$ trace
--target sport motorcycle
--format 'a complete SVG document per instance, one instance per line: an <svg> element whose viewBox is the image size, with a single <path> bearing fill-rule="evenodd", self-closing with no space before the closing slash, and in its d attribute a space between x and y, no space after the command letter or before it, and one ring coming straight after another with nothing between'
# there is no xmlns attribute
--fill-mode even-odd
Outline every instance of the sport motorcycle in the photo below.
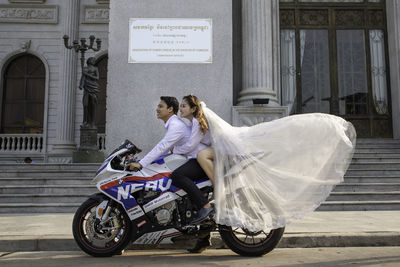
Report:
<svg viewBox="0 0 400 267"><path fill-rule="evenodd" d="M119 255L129 244L140 245L179 244L179 242L195 241L207 236L213 231L218 231L225 244L233 251L244 256L261 256L274 249L283 235L284 228L270 229L254 232L241 228L217 224L211 216L196 226L190 223L197 215L198 208L193 204L185 191L173 185L170 175L176 169L188 160L183 156L175 154L163 155L146 168L129 170L125 167L131 162L137 162L136 155L142 151L127 139L108 156L97 171L92 183L96 184L100 192L92 195L77 209L73 221L73 236L80 248L89 255L100 257ZM204 178L200 178L194 182L211 202L213 189L210 180Z"/></svg>

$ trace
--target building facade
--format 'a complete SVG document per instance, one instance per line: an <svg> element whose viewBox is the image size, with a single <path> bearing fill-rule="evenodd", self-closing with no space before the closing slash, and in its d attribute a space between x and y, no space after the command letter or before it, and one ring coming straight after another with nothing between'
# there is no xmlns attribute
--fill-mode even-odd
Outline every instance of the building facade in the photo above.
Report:
<svg viewBox="0 0 400 267"><path fill-rule="evenodd" d="M316 112L335 114L349 120L355 125L359 137L374 138L400 138L400 79L398 74L400 70L400 2L386 0L232 0L233 40L233 54L232 123L236 125L249 125L293 114ZM98 140L99 150L106 150L105 144L108 44L109 0L0 0L0 39L1 97L0 162L20 162L27 156L38 162L69 162L79 143L80 127L83 118L82 93L78 88L81 71L80 53L64 47L63 35L69 35L69 45L73 40L88 39L91 34L102 40L100 52L88 51L84 57L95 57L100 74L100 88L99 103L96 113L96 123L99 129ZM267 105L255 106L252 101L256 98L270 99Z"/></svg>

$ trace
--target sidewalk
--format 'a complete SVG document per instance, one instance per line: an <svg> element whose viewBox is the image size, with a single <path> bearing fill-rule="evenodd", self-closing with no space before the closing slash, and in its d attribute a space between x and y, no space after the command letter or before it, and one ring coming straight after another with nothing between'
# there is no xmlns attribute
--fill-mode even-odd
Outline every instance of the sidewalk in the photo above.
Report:
<svg viewBox="0 0 400 267"><path fill-rule="evenodd" d="M342 212L315 212L306 217L287 226L279 247L317 247L372 246L400 246L400 211L344 211ZM0 252L11 251L68 251L79 250L72 237L72 222L73 214L0 214ZM222 248L223 244L217 233L212 236L213 248ZM168 246L168 248L180 248L175 246Z"/></svg>

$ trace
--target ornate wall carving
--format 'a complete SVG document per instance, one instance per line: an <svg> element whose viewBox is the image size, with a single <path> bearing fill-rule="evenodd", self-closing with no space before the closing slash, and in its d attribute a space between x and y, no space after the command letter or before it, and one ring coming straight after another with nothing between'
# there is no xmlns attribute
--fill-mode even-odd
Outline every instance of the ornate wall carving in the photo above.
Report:
<svg viewBox="0 0 400 267"><path fill-rule="evenodd" d="M109 22L109 6L107 5L85 5L84 8L83 13L84 11L83 23L92 24L108 24Z"/></svg>
<svg viewBox="0 0 400 267"><path fill-rule="evenodd" d="M53 6L48 5L44 6L28 5L0 5L0 22L7 23L7 22L14 23L37 23L58 24L58 6Z"/></svg>
<svg viewBox="0 0 400 267"><path fill-rule="evenodd" d="M303 25L311 25L324 26L328 26L329 24L329 14L328 10L324 10L323 9L319 10L301 10L300 15L300 24Z"/></svg>

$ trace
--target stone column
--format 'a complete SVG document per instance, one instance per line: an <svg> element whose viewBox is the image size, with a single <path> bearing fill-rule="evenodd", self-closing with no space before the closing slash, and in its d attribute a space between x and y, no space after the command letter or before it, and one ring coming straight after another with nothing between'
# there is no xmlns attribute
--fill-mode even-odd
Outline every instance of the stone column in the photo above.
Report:
<svg viewBox="0 0 400 267"><path fill-rule="evenodd" d="M270 106L279 106L279 90L280 86L279 67L279 9L278 4L279 0L242 0L243 58L243 87L238 100L239 105L252 105L252 99L257 98L270 98Z"/></svg>
<svg viewBox="0 0 400 267"><path fill-rule="evenodd" d="M63 20L64 29L60 36L61 52L60 62L61 61L59 82L60 81L58 104L57 131L57 140L54 145L49 157L49 161L52 162L69 163L72 159L72 154L76 149L76 144L74 140L75 130L74 124L75 112L75 96L77 85L77 62L78 54L72 49L66 49L63 44L62 36L65 34L69 36L71 42L78 39L79 23L79 13L80 0L67 0L64 9Z"/></svg>
<svg viewBox="0 0 400 267"><path fill-rule="evenodd" d="M243 49L243 63L242 67L243 75L243 87L239 95L238 103L239 107L233 107L233 124L238 125L249 125L278 118L287 115L287 107L280 107L280 54L279 31L279 0L242 0L242 27ZM266 105L258 106L253 106L252 100L256 98L268 98L270 102Z"/></svg>
<svg viewBox="0 0 400 267"><path fill-rule="evenodd" d="M387 22L388 40L389 53L390 73L390 83L391 91L392 107L393 137L396 139L400 139L400 94L399 90L400 86L400 75L399 77L400 69L400 4L398 1L386 1Z"/></svg>

